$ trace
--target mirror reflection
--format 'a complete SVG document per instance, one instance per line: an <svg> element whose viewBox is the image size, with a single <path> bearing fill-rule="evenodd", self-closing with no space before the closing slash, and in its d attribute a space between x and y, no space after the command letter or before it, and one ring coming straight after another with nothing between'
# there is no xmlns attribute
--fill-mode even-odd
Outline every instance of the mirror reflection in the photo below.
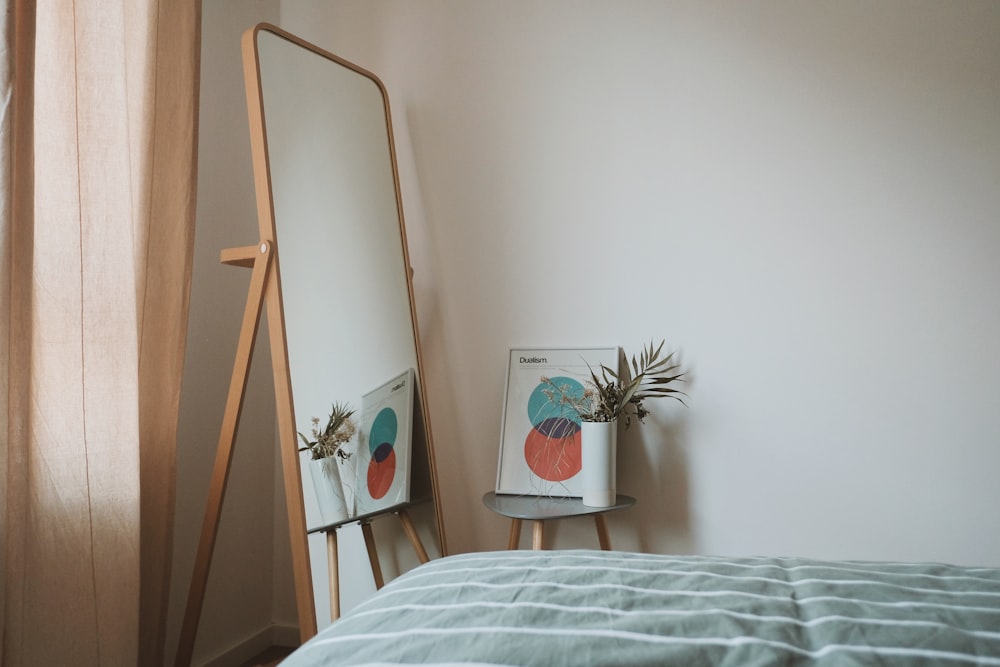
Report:
<svg viewBox="0 0 1000 667"><path fill-rule="evenodd" d="M433 474L433 451L422 390L419 348L387 101L382 84L371 74L270 26L258 29L256 38L277 252L296 429L300 434L303 491L318 626L322 628L331 621L326 531L336 528L340 610L345 611L374 591L381 573L385 580L420 563L418 542L432 559L444 552ZM311 454L328 429L332 442L350 456L314 460ZM364 540L367 530L379 555L374 574ZM392 516L402 507L417 536L407 534L408 525ZM340 477L342 498L324 484Z"/></svg>

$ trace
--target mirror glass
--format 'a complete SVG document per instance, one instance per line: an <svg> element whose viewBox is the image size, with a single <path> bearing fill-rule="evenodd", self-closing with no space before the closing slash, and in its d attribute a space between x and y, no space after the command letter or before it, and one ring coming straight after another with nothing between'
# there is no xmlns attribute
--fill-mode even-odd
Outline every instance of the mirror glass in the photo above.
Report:
<svg viewBox="0 0 1000 667"><path fill-rule="evenodd" d="M414 385L404 399L412 417L411 427L404 408L388 440L405 441L406 429L411 428L409 463L404 449L393 453L395 470L390 494L407 491L411 504L405 506L431 559L445 552L434 490L432 441L426 417L418 339L387 99L382 85L374 75L273 27L258 27L256 40L267 154L295 427L309 437L314 417L325 424L334 402L347 402L354 409L358 432L348 447L354 453L340 469L346 480L348 506L356 494L359 512L371 511L362 498L374 459L383 460L375 451L373 420L380 398L370 393L403 377ZM301 457L303 491L318 628L331 622L325 533L317 531L330 523L319 511L307 451ZM337 530L342 613L374 591L374 581L358 520L353 518ZM399 521L382 508L370 523L385 580L420 562Z"/></svg>

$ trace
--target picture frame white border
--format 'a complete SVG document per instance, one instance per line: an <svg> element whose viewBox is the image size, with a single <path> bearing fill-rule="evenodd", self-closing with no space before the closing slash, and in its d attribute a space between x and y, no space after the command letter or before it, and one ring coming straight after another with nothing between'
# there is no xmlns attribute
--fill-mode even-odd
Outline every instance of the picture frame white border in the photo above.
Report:
<svg viewBox="0 0 1000 667"><path fill-rule="evenodd" d="M525 440L532 426L526 412L526 400L539 385L542 376L565 376L574 378L586 385L590 379L590 368L599 373L601 364L619 371L620 346L599 346L595 347L515 347L509 349L500 434L500 443L495 490L497 494L518 495L534 495L558 497L583 497L579 472L567 480L557 481L544 480L531 471L524 455Z"/></svg>

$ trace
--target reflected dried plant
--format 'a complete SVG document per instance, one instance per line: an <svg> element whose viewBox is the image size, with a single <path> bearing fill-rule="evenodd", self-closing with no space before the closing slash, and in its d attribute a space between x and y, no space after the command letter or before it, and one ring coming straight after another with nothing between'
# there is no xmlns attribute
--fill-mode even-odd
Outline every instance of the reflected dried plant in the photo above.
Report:
<svg viewBox="0 0 1000 667"><path fill-rule="evenodd" d="M299 451L310 450L311 458L315 460L336 456L342 460L348 459L351 455L343 446L354 437L356 426L352 418L355 412L348 404L336 402L332 405L331 413L324 428L320 429L320 419L316 417L312 418L312 441L301 432L297 433L304 445Z"/></svg>

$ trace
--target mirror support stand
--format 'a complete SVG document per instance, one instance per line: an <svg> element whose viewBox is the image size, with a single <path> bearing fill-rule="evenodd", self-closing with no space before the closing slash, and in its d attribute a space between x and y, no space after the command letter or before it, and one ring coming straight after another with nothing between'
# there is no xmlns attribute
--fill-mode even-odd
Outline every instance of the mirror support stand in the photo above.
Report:
<svg viewBox="0 0 1000 667"><path fill-rule="evenodd" d="M176 667L186 667L190 665L220 519L223 501L232 461L239 421L245 398L251 360L264 304L267 298L272 350L282 349L280 356L273 359L277 377L278 365L287 363L284 354L284 331L280 324L280 295L272 267L274 251L271 242L261 241L258 245L226 249L221 254L221 263L252 268L252 272L209 491L175 662ZM304 514L299 501L289 504L289 526L300 635L303 641L316 633L316 627ZM301 494L301 478L293 439L291 453L282 441L282 464L286 495ZM276 381L279 427L283 421L292 421L283 407L290 406L290 393Z"/></svg>

